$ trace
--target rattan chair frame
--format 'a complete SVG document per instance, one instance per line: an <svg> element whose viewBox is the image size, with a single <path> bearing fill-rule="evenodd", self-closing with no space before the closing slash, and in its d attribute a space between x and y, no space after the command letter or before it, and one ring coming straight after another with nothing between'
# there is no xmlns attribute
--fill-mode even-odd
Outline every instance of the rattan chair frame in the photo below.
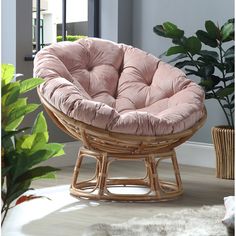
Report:
<svg viewBox="0 0 236 236"><path fill-rule="evenodd" d="M125 134L113 132L94 127L72 118L66 115L57 109L45 100L38 88L38 93L41 101L46 111L59 128L77 140L81 140L84 146L80 148L74 170L70 192L73 196L98 200L136 201L161 201L174 199L183 193L183 189L176 154L174 148L188 140L197 130L203 126L207 116L206 110L204 107L204 115L193 127L178 133L166 135L154 136L142 136ZM115 178L109 178L109 169L111 162L118 161L142 161L146 170L146 175L142 178L129 178L125 179ZM158 175L158 169L160 162L165 159L170 159L172 164L175 180L171 182L160 179ZM84 158L95 158L96 164L94 176L90 179L81 181L79 177L80 172ZM138 194L135 193L129 194L124 193L127 187L132 188L143 188L146 193ZM119 194L112 192L113 188L122 187L123 191Z"/></svg>

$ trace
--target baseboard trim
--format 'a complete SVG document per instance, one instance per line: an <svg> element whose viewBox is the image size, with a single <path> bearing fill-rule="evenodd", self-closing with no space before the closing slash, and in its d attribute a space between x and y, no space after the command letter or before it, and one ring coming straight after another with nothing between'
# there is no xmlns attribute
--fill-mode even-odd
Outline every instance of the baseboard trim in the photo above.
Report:
<svg viewBox="0 0 236 236"><path fill-rule="evenodd" d="M194 142L193 142L188 141L183 144L179 146L176 150L178 162L180 164L195 166L206 167L211 168L215 168L215 157L214 146L211 144L206 143ZM67 166L72 166L75 164L79 148L82 146L81 142L67 142L69 143L65 143L65 153L68 153L62 157L51 158L53 159L46 161L44 165L51 165L59 168Z"/></svg>

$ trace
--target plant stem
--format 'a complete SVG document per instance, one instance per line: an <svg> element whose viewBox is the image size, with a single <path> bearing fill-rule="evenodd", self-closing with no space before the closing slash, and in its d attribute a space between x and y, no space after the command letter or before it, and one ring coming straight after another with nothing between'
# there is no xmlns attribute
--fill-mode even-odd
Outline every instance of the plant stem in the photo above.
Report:
<svg viewBox="0 0 236 236"><path fill-rule="evenodd" d="M1 223L1 227L2 226L4 222L9 209L9 205L6 205L3 215Z"/></svg>
<svg viewBox="0 0 236 236"><path fill-rule="evenodd" d="M217 100L219 103L224 113L227 120L228 125L231 126L231 124L228 116L226 112L224 107L223 106L223 105L220 100L221 99L218 99L216 94L213 89L212 91L214 95L217 99Z"/></svg>
<svg viewBox="0 0 236 236"><path fill-rule="evenodd" d="M228 115L225 111L224 107L222 106L223 111L224 109L225 115L226 116L229 126L234 127L234 123L233 114L232 110L230 106L231 104L228 96L226 96L226 101L229 106L230 115L229 113ZM222 44L221 40L218 47L219 48L220 56L220 63L223 65L224 64L222 50L223 52ZM224 88L226 88L227 84L226 86L225 74L224 70L221 70L221 71L223 78ZM230 116L230 120L229 118L228 116ZM220 100L218 99L217 99L218 101Z"/></svg>
<svg viewBox="0 0 236 236"><path fill-rule="evenodd" d="M197 69L199 70L200 68L196 63L194 60L192 55L188 52L186 53L191 60L194 64Z"/></svg>

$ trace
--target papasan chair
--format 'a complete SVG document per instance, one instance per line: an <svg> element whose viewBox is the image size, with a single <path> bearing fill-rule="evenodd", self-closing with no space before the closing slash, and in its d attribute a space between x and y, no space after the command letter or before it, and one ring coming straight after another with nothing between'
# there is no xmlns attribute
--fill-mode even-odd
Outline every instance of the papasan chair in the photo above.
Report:
<svg viewBox="0 0 236 236"><path fill-rule="evenodd" d="M206 118L206 112L204 104L204 91L196 84L187 78L182 71L139 49L123 44L119 44L106 40L94 38L85 38L74 42L62 42L53 44L44 48L37 53L34 62L34 75L45 79L45 82L38 87L38 93L41 101L53 121L66 133L83 143L83 147L79 149L78 157L74 170L70 193L77 197L100 200L137 201L157 201L174 199L183 193L183 189L178 165L174 148L186 141L203 125ZM142 178L121 177L110 177L111 165L116 161L128 161L142 162L146 173ZM168 159L172 162L174 179L170 181L159 177L160 161ZM89 179L81 179L81 170L85 165L84 158L94 158L96 163L94 170L94 176Z"/></svg>

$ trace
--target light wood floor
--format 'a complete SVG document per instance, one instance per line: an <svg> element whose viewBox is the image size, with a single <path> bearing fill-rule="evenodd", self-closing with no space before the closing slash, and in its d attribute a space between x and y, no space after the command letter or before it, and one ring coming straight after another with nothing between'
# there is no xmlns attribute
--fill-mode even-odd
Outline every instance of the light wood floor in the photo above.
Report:
<svg viewBox="0 0 236 236"><path fill-rule="evenodd" d="M215 174L213 169L198 167L180 166L180 170L184 189L184 195L175 200L167 202L152 202L148 203L138 202L117 202L93 201L82 199L74 199L74 202L52 212L40 219L37 219L23 225L20 230L22 234L6 234L15 236L22 235L47 236L82 235L83 228L95 223L120 223L135 217L151 217L159 213L169 213L180 210L184 208L197 208L206 205L223 205L223 199L225 196L234 195L234 181L228 180L224 180L215 178ZM33 188L42 188L61 185L70 185L73 167L64 167L58 174L57 179L53 180L46 180L34 181ZM134 162L130 163L119 163L111 168L115 176L131 176L140 177L143 170L139 163ZM171 177L170 166L168 163L163 163L161 167L162 170L160 174L165 178ZM94 167L93 163L87 163L84 167L82 174L85 177L91 174ZM47 207L42 204L42 208ZM224 213L222 211L222 218Z"/></svg>
<svg viewBox="0 0 236 236"><path fill-rule="evenodd" d="M223 199L225 196L234 195L234 180L227 180L219 179L215 177L215 170L210 168L197 167L182 165L180 165L180 171L184 190L184 194L179 199L175 200L170 203L172 207L175 205L180 206L190 206L208 205L223 204ZM141 177L143 176L144 170L142 164L137 162L129 162L116 162L117 164L111 167L111 172L114 176ZM59 185L70 184L71 182L73 170L73 166L69 167L65 167L57 172L57 178L54 180L38 180L33 183L32 188L41 188L55 186ZM159 175L166 179L171 180L172 172L171 165L167 163L161 163ZM86 178L92 175L94 168L94 163L86 163L83 168L81 174L82 178ZM158 205L168 205L169 203L158 203Z"/></svg>

